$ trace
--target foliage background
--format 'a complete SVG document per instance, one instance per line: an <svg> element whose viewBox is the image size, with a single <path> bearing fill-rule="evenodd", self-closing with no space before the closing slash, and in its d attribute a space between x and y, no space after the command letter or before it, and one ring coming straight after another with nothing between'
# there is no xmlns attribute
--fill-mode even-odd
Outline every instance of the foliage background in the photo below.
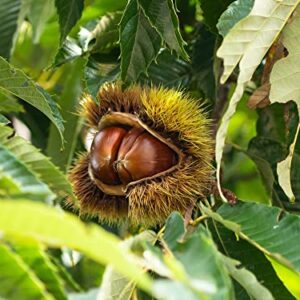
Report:
<svg viewBox="0 0 300 300"><path fill-rule="evenodd" d="M0 231L0 299L265 299L300 299L300 222L299 218L300 200L299 82L300 60L299 41L300 33L300 8L298 0L220 0L216 1L204 0L127 0L0 0ZM83 91L94 96L103 83L121 79L125 86L135 82L183 89L195 97L206 101L216 142L216 176L219 184L235 193L240 201L233 207L212 196L199 204L189 225L185 227L183 218L175 212L169 217L164 228L129 228L126 224L118 228L110 227L95 220L82 220L76 215L66 212L65 199L74 196L66 174L76 155L87 147L87 129L77 112Z"/></svg>

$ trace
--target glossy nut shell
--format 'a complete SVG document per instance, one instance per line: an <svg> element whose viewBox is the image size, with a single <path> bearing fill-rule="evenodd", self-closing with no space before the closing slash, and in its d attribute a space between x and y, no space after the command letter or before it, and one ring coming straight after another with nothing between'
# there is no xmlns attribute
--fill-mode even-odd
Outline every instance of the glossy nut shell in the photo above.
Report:
<svg viewBox="0 0 300 300"><path fill-rule="evenodd" d="M126 128L125 126L113 126L102 129L95 135L90 152L90 166L93 177L108 185L128 184L140 180L152 177L169 169L177 163L177 154L167 145L152 135L143 128L139 127Z"/></svg>

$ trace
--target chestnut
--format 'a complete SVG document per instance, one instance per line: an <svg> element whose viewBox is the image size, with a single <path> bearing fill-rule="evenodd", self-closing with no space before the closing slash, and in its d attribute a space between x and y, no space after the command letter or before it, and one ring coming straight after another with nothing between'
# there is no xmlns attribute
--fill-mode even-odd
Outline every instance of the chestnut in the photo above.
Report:
<svg viewBox="0 0 300 300"><path fill-rule="evenodd" d="M177 163L176 153L164 143L153 136L142 128L138 128L134 127L127 131L125 128L113 126L105 128L99 131L95 136L91 147L90 156L90 164L93 176L104 183L110 185L116 185L121 183L126 184L139 180L146 179L169 169Z"/></svg>
<svg viewBox="0 0 300 300"><path fill-rule="evenodd" d="M120 146L116 163L116 167L118 172L119 177L123 183L127 184L133 181L149 178L169 169L177 163L176 153L169 146L147 132L146 132L140 128L132 128L124 138Z"/></svg>
<svg viewBox="0 0 300 300"><path fill-rule="evenodd" d="M123 138L127 132L124 128L118 127L108 127L98 132L95 136L91 147L90 156L90 163L92 171L94 176L105 183L113 185L120 183L120 181L117 173L114 169L114 163L118 158L118 151L120 147Z"/></svg>
<svg viewBox="0 0 300 300"><path fill-rule="evenodd" d="M83 99L81 113L95 133L91 147L88 152L79 157L70 171L70 179L79 204L73 203L80 211L80 215L98 216L100 220L112 223L118 223L126 220L135 225L141 224L149 226L163 223L167 217L172 211L177 210L183 214L199 200L208 193L213 182L211 160L213 156L213 142L210 132L210 122L198 101L189 97L182 92L170 89L160 88L143 88L137 85L133 85L124 90L117 84L107 84L100 89L97 97L98 103L87 94Z"/></svg>

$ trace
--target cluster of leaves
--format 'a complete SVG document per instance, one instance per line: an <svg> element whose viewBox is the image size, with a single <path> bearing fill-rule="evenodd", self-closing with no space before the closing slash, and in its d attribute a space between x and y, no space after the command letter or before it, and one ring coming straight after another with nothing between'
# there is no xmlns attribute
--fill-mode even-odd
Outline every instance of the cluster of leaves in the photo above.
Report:
<svg viewBox="0 0 300 300"><path fill-rule="evenodd" d="M300 152L299 129L299 55L297 39L300 34L300 0L228 0L224 1L198 0L130 0L126 1L92 0L2 0L0 7L0 277L0 298L11 299L199 299L299 299L300 261L300 220L298 213L300 208L299 159ZM121 80L125 87L132 83L151 84L184 89L196 97L206 99L216 129L216 164L218 185L224 186L233 190L242 201L233 207L225 203L221 204L212 197L196 208L192 220L187 225L178 213L173 213L159 231L142 231L135 235L132 229L103 227L94 219L90 225L65 211L64 200L74 198L66 173L76 153L85 148L85 131L82 120L76 113L82 91L95 95L104 82ZM131 233L132 237L124 241L120 238Z"/></svg>

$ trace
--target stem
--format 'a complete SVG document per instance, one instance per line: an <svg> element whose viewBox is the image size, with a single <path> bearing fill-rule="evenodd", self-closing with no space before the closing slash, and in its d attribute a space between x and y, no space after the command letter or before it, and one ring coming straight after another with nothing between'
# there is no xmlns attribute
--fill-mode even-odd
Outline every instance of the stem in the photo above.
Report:
<svg viewBox="0 0 300 300"><path fill-rule="evenodd" d="M189 225L196 226L201 222L206 219L210 217L206 215L203 215L199 217L194 220L189 221Z"/></svg>

